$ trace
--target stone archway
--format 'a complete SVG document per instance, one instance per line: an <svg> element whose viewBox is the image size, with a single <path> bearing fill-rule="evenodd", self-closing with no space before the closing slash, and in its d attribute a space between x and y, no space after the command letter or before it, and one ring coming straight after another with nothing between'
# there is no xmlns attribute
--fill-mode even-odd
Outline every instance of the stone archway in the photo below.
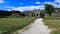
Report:
<svg viewBox="0 0 60 34"><path fill-rule="evenodd" d="M36 11L35 13L35 17L40 17L40 11Z"/></svg>

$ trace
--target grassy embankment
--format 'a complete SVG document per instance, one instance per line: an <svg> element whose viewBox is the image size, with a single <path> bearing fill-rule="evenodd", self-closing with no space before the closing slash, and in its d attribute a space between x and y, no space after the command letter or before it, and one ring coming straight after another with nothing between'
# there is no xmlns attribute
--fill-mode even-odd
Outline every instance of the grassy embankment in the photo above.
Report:
<svg viewBox="0 0 60 34"><path fill-rule="evenodd" d="M15 31L19 29L21 29L34 21L36 18L0 18L0 34L10 34L10 33Z"/></svg>
<svg viewBox="0 0 60 34"><path fill-rule="evenodd" d="M54 30L50 33L53 34L60 34L60 17L47 17L43 20L45 24L45 25L49 26L48 27L53 29Z"/></svg>

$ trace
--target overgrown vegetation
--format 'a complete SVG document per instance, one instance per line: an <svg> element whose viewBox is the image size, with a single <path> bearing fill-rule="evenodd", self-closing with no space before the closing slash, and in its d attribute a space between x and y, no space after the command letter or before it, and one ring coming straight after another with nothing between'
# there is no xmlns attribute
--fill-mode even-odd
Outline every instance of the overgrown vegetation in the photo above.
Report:
<svg viewBox="0 0 60 34"><path fill-rule="evenodd" d="M60 20L60 17L53 16L49 17L51 16L46 16L45 19L48 20Z"/></svg>
<svg viewBox="0 0 60 34"><path fill-rule="evenodd" d="M46 24L44 25L50 26L48 27L53 29L54 30L50 33L53 34L60 34L60 17L55 17L51 16L53 17L47 17L42 21Z"/></svg>
<svg viewBox="0 0 60 34"><path fill-rule="evenodd" d="M54 12L55 11L54 6L50 4L46 4L45 7L45 13L47 13L50 17L53 11Z"/></svg>
<svg viewBox="0 0 60 34"><path fill-rule="evenodd" d="M29 18L0 18L0 34L10 34L10 33L22 28L29 24L33 22L36 18L31 17Z"/></svg>

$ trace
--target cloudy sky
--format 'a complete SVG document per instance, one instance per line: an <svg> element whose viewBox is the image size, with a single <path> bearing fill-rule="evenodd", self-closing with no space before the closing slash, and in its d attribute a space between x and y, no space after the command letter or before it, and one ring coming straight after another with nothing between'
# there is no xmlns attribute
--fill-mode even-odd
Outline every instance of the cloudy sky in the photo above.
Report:
<svg viewBox="0 0 60 34"><path fill-rule="evenodd" d="M51 4L55 6L53 7L57 7L60 8L60 0L0 0L0 10L21 10L19 11L29 10L40 9L44 9L44 4Z"/></svg>

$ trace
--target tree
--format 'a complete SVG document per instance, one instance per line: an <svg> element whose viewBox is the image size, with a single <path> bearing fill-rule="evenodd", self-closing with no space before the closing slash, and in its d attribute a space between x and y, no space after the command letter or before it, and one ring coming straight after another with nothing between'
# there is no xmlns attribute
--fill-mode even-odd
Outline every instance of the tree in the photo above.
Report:
<svg viewBox="0 0 60 34"><path fill-rule="evenodd" d="M46 4L45 7L45 12L50 16L51 16L52 12L56 11L54 10L54 6L50 4Z"/></svg>

